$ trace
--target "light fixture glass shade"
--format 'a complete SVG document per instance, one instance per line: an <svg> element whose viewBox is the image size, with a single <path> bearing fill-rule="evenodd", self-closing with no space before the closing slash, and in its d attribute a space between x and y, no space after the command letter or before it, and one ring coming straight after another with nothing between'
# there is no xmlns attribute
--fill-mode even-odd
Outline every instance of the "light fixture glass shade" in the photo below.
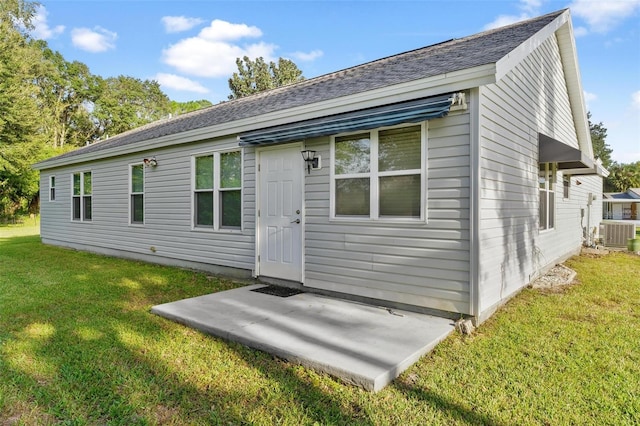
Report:
<svg viewBox="0 0 640 426"><path fill-rule="evenodd" d="M305 150L301 152L302 158L303 156L304 161L312 161L315 157L316 151L312 150Z"/></svg>

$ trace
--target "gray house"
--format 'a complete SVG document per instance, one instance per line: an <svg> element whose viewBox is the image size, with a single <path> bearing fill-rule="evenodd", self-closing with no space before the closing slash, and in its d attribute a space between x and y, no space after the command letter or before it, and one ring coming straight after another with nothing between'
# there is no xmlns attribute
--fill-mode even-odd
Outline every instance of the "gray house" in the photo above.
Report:
<svg viewBox="0 0 640 426"><path fill-rule="evenodd" d="M540 273L575 253L602 217L602 206L593 205L591 194L601 194L603 168L594 162L569 10L563 10L516 24L400 54L138 128L36 164L41 173L42 205L41 237L44 243L159 263L196 268L234 276L255 277L379 304L453 316L467 315L480 322Z"/></svg>

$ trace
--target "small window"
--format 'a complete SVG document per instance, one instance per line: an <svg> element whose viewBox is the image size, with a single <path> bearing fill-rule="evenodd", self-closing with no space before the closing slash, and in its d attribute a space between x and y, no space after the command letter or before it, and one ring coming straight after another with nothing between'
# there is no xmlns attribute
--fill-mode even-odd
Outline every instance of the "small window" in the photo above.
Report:
<svg viewBox="0 0 640 426"><path fill-rule="evenodd" d="M242 222L242 158L241 151L233 151L229 152L218 152L194 157L194 223L195 227L219 229L240 229Z"/></svg>
<svg viewBox="0 0 640 426"><path fill-rule="evenodd" d="M142 164L131 165L130 176L130 224L144 224L144 165Z"/></svg>
<svg viewBox="0 0 640 426"><path fill-rule="evenodd" d="M570 195L571 177L570 175L563 175L563 198L565 199L569 199Z"/></svg>
<svg viewBox="0 0 640 426"><path fill-rule="evenodd" d="M55 201L56 197L55 178L55 176L50 176L49 181L49 201Z"/></svg>
<svg viewBox="0 0 640 426"><path fill-rule="evenodd" d="M333 141L333 208L332 217L368 218L373 219L424 219L424 171L425 167L423 125L394 128L344 136L335 137Z"/></svg>
<svg viewBox="0 0 640 426"><path fill-rule="evenodd" d="M83 172L81 173L74 173L72 176L72 186L73 190L72 197L72 219L78 221L92 221L92 172Z"/></svg>
<svg viewBox="0 0 640 426"><path fill-rule="evenodd" d="M555 164L545 163L540 164L539 181L539 229L542 230L552 229L555 225L555 184L556 168Z"/></svg>

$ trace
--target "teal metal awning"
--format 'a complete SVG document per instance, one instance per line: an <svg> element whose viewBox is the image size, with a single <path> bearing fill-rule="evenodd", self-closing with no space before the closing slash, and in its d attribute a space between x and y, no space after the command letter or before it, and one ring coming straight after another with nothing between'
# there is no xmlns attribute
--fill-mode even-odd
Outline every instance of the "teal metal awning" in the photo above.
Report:
<svg viewBox="0 0 640 426"><path fill-rule="evenodd" d="M251 131L240 135L239 142L241 146L264 145L302 140L309 138L370 129L406 123L417 123L425 120L444 117L448 114L451 104L452 94L446 94L407 102L399 103L334 115Z"/></svg>

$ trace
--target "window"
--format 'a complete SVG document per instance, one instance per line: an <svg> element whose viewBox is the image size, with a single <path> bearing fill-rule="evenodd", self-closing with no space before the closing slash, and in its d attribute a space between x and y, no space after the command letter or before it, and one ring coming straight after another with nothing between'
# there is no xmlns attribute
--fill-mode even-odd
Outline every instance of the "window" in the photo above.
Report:
<svg viewBox="0 0 640 426"><path fill-rule="evenodd" d="M229 152L216 152L194 158L194 225L198 227L218 229L240 229L242 221L242 158L240 150Z"/></svg>
<svg viewBox="0 0 640 426"><path fill-rule="evenodd" d="M131 165L130 172L130 224L144 224L144 165L142 164Z"/></svg>
<svg viewBox="0 0 640 426"><path fill-rule="evenodd" d="M565 199L569 199L570 195L571 177L570 175L563 175L563 198Z"/></svg>
<svg viewBox="0 0 640 426"><path fill-rule="evenodd" d="M72 186L73 190L72 201L72 219L78 221L92 221L92 172L83 172L81 173L74 173L72 176Z"/></svg>
<svg viewBox="0 0 640 426"><path fill-rule="evenodd" d="M555 212L555 184L556 168L555 164L545 163L540 164L539 181L539 228L542 230L550 229L554 228Z"/></svg>
<svg viewBox="0 0 640 426"><path fill-rule="evenodd" d="M55 201L56 192L55 187L55 176L50 176L49 181L49 201Z"/></svg>
<svg viewBox="0 0 640 426"><path fill-rule="evenodd" d="M423 124L414 126L388 129L335 137L333 143L332 186L333 196L332 217L384 219L424 219L424 175L425 165L424 150L426 131Z"/></svg>

